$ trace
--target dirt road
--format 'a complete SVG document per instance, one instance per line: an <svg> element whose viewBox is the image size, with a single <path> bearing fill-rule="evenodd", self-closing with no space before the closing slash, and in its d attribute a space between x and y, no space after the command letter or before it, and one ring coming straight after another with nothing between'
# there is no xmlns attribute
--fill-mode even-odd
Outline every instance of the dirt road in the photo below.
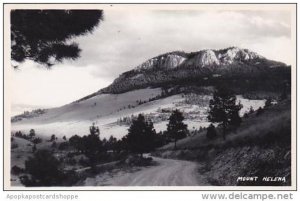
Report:
<svg viewBox="0 0 300 201"><path fill-rule="evenodd" d="M156 166L152 166L143 168L137 171L129 172L116 175L110 178L106 178L105 181L100 178L102 177L94 178L87 183L94 185L124 186L195 186L199 185L198 181L197 164L193 162L178 160L169 159L165 159L153 157L154 161L158 163Z"/></svg>

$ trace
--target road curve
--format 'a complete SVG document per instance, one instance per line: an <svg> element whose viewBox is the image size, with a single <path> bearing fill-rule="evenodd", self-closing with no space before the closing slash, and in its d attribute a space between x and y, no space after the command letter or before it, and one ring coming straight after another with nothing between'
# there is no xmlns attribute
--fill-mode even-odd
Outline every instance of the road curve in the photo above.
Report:
<svg viewBox="0 0 300 201"><path fill-rule="evenodd" d="M180 160L166 159L159 158L153 157L154 161L158 162L158 165L145 168L135 172L131 173L127 173L123 175L116 178L113 178L110 185L115 186L197 186L199 185L197 177L198 177L197 168L197 164L193 162Z"/></svg>

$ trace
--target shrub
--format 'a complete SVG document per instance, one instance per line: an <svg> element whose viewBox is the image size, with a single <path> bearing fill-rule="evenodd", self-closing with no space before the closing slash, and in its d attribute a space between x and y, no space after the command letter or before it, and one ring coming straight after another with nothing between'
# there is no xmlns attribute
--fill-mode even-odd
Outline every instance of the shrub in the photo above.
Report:
<svg viewBox="0 0 300 201"><path fill-rule="evenodd" d="M38 137L36 138L35 138L31 141L35 144L38 144L42 142L42 139Z"/></svg>
<svg viewBox="0 0 300 201"><path fill-rule="evenodd" d="M268 107L272 106L272 100L269 96L269 98L266 99L268 100L266 100L264 108L268 108Z"/></svg>
<svg viewBox="0 0 300 201"><path fill-rule="evenodd" d="M77 162L76 159L72 158L67 158L66 161L66 163L73 166L76 165Z"/></svg>
<svg viewBox="0 0 300 201"><path fill-rule="evenodd" d="M264 109L260 107L259 108L256 112L256 116L257 116L261 115L264 111Z"/></svg>
<svg viewBox="0 0 300 201"><path fill-rule="evenodd" d="M88 166L89 164L89 160L87 158L81 157L78 162L81 166Z"/></svg>
<svg viewBox="0 0 300 201"><path fill-rule="evenodd" d="M12 144L11 147L11 149L15 149L18 148L18 144Z"/></svg>
<svg viewBox="0 0 300 201"><path fill-rule="evenodd" d="M56 140L56 138L55 134L52 134L50 138L50 142L52 142Z"/></svg>
<svg viewBox="0 0 300 201"><path fill-rule="evenodd" d="M36 149L36 144L34 144L33 148L32 146L32 151L33 153L36 152L37 148Z"/></svg>
<svg viewBox="0 0 300 201"><path fill-rule="evenodd" d="M215 127L213 124L210 124L208 128L207 127L207 132L206 137L211 140L212 139L216 138L217 134Z"/></svg>
<svg viewBox="0 0 300 201"><path fill-rule="evenodd" d="M35 130L34 129L30 129L29 134L30 139L31 138L35 137L36 133L35 135Z"/></svg>
<svg viewBox="0 0 300 201"><path fill-rule="evenodd" d="M49 151L45 150L38 150L40 151L36 151L33 157L29 157L25 162L25 169L26 173L30 174L31 177L23 177L19 179L21 179L21 183L25 185L26 186L49 186L58 185L62 183L63 177L63 173L61 169L60 168L60 164L59 162Z"/></svg>
<svg viewBox="0 0 300 201"><path fill-rule="evenodd" d="M69 145L69 143L67 142L63 142L59 144L58 149L60 150L64 150L68 149Z"/></svg>
<svg viewBox="0 0 300 201"><path fill-rule="evenodd" d="M18 175L24 172L24 169L19 167L15 165L15 167L14 165L11 169L11 173L15 175Z"/></svg>

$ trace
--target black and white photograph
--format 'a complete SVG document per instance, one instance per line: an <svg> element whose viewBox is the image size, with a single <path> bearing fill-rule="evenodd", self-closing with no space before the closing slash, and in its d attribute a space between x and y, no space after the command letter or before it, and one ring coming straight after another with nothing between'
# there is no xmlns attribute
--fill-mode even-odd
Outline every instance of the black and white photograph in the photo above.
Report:
<svg viewBox="0 0 300 201"><path fill-rule="evenodd" d="M20 189L24 190L53 188L60 189L140 189L198 190L205 189L263 189L290 190L296 187L296 61L296 4L101 4L6 4L4 8L4 154L5 189Z"/></svg>

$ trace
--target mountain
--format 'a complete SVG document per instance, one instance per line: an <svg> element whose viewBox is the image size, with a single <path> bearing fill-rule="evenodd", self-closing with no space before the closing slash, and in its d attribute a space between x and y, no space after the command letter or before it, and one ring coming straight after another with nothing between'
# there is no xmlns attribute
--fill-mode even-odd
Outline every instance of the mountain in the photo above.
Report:
<svg viewBox="0 0 300 201"><path fill-rule="evenodd" d="M203 50L196 52L188 53L177 51L163 54L148 60L131 70L123 73L109 86L97 92L96 94L103 93L112 93L116 94L141 88L150 87L166 87L166 85L186 84L191 85L192 83L198 85L206 86L210 85L217 80L224 79L228 81L229 86L233 80L240 80L250 82L254 80L256 82L275 80L280 84L284 80L290 76L290 68L287 68L287 65L281 62L269 60L258 54L247 49L241 49L236 47L232 47L221 50ZM278 85L270 87L277 88Z"/></svg>
<svg viewBox="0 0 300 201"><path fill-rule="evenodd" d="M21 131L27 132L33 128L40 135L49 136L54 134L61 137L65 135L70 136L75 134L82 135L87 133L89 126L96 122L101 131L101 137L107 138L111 135L120 138L126 134L132 118L142 113L152 120L157 132L165 130L171 111L175 108L183 112L189 129L205 127L210 123L206 120L208 104L215 86L220 85L229 85L230 89L234 90L243 106L242 114L252 108L257 109L264 106L265 98L270 96L277 97L291 81L291 68L280 62L272 61L246 49L231 48L220 50L203 50L191 53L179 52L171 52L153 58L136 67L129 71L123 73L109 86L81 99L60 107L23 114L12 118L12 132Z"/></svg>

